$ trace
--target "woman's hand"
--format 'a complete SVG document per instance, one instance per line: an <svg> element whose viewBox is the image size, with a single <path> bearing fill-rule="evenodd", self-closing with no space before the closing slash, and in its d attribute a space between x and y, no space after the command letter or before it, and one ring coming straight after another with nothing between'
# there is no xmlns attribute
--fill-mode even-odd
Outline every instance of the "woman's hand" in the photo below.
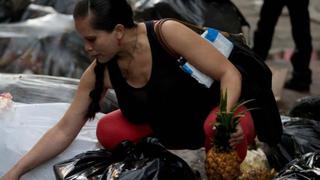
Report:
<svg viewBox="0 0 320 180"><path fill-rule="evenodd" d="M229 141L231 148L232 146L235 150L236 145L240 144L243 141L244 137L243 131L241 126L239 123L236 128L236 132L232 133Z"/></svg>
<svg viewBox="0 0 320 180"><path fill-rule="evenodd" d="M19 180L19 176L11 170L12 171L8 171L4 176L0 177L0 180Z"/></svg>

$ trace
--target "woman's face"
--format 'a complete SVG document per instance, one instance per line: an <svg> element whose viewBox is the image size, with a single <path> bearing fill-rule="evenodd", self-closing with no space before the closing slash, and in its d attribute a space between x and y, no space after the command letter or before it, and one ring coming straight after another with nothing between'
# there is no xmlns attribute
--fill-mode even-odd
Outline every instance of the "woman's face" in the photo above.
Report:
<svg viewBox="0 0 320 180"><path fill-rule="evenodd" d="M85 48L86 52L93 58L98 58L99 62L103 63L108 61L117 53L118 49L116 34L113 30L113 32L109 32L101 30L98 30L93 28L90 22L90 16L88 16L84 18L77 18L75 21L75 27L78 32L83 39L84 40Z"/></svg>

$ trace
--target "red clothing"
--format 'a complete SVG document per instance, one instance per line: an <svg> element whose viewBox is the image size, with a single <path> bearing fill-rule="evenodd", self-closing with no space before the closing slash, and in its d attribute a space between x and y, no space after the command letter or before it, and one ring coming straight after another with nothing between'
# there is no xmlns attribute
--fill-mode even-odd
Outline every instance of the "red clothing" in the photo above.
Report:
<svg viewBox="0 0 320 180"><path fill-rule="evenodd" d="M97 128L97 137L102 146L108 149L112 149L123 140L129 140L135 142L139 141L142 138L153 134L152 130L149 124L141 124L137 125L130 122L124 117L120 110L116 110L104 116L99 122ZM247 150L247 145L253 143L256 135L255 132L252 118L250 112L246 112L244 117L240 118L240 123L243 130L244 138L243 142L238 145L236 150L237 150L239 156L242 160L245 158ZM212 126L215 121L218 108L214 108L210 113L205 122L203 126L206 137L204 141L204 145L207 150L211 147L211 140L213 136L213 131ZM247 110L245 107L241 107L238 111L239 112Z"/></svg>

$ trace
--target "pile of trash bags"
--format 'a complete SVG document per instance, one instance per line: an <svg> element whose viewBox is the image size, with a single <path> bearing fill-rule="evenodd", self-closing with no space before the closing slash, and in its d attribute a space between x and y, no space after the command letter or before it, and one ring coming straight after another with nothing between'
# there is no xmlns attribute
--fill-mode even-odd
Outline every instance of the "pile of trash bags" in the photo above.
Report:
<svg viewBox="0 0 320 180"><path fill-rule="evenodd" d="M190 167L184 160L169 151L155 138L148 137L135 144L129 141L124 141L117 146L114 150L110 151L103 149L81 153L72 158L54 165L54 170L57 180L64 180L66 179L71 180L94 179L105 179L110 180L114 179L121 180L127 180L131 179L138 180L150 179L157 180L173 179L194 180L198 179L198 175Z"/></svg>
<svg viewBox="0 0 320 180"><path fill-rule="evenodd" d="M64 1L60 0L56 1L51 0L47 2L43 0L30 3L25 7L22 15L19 21L11 22L4 22L0 24L0 72L5 73L10 73L37 74L59 76L75 78L80 78L85 69L89 66L90 62L88 56L84 50L83 42L76 32L74 28L73 18L71 14L73 9L71 10L63 10L63 8L69 8L74 7L76 1ZM67 5L72 2L72 6Z"/></svg>
<svg viewBox="0 0 320 180"><path fill-rule="evenodd" d="M298 100L288 114L295 117L286 116L282 116L283 130L283 134L280 143L273 147L268 147L264 149L269 165L274 168L280 173L275 178L279 180L286 179L319 179L320 177L320 123L318 114L320 101L319 96L308 96Z"/></svg>

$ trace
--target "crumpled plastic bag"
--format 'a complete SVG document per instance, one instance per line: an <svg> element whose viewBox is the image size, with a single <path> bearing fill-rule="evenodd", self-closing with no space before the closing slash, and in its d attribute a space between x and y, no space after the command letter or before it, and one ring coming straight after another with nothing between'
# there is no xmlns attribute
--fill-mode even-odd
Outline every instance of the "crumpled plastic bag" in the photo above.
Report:
<svg viewBox="0 0 320 180"><path fill-rule="evenodd" d="M274 169L270 169L267 159L265 154L261 148L257 148L256 150L248 150L247 153L245 160L241 163L240 167L242 174L239 178L241 180L257 180L255 179L264 180L269 180L276 176L276 172Z"/></svg>
<svg viewBox="0 0 320 180"><path fill-rule="evenodd" d="M285 167L285 165L294 159L300 157L304 154L311 152L320 152L320 121L310 120L311 119L297 118L287 117L283 116L282 119L284 128L280 143L276 146L267 148L265 149L269 164L273 167L278 171Z"/></svg>
<svg viewBox="0 0 320 180"><path fill-rule="evenodd" d="M103 179L112 180L110 179L125 180L131 179L138 180L146 179L161 180L175 179L192 180L197 179L197 175L185 161L176 155L165 149L156 138L148 137L136 144L129 141L124 141L118 145L115 149L109 152L104 152L107 150L99 150L95 152L84 153L69 160L54 165L54 169L57 179L79 180L88 179ZM96 158L101 152L102 152L101 158Z"/></svg>
<svg viewBox="0 0 320 180"><path fill-rule="evenodd" d="M270 168L265 154L264 153L262 149L258 148L257 150L249 150L248 149L247 154L244 160L241 164L240 166L241 172L248 172L253 169L268 169Z"/></svg>
<svg viewBox="0 0 320 180"><path fill-rule="evenodd" d="M86 178L84 179L97 178L95 179L101 178L107 166L111 164L112 162L111 157L112 153L111 152L104 149L98 149L100 150L95 150L89 151L79 154L72 158L54 165L54 170L56 177L56 179L60 180L61 179L81 179Z"/></svg>
<svg viewBox="0 0 320 180"><path fill-rule="evenodd" d="M295 180L313 180L320 179L320 152L312 152L310 153L305 154L300 158L298 158L292 161L280 172L279 173L275 179L276 180L288 180L286 179Z"/></svg>

